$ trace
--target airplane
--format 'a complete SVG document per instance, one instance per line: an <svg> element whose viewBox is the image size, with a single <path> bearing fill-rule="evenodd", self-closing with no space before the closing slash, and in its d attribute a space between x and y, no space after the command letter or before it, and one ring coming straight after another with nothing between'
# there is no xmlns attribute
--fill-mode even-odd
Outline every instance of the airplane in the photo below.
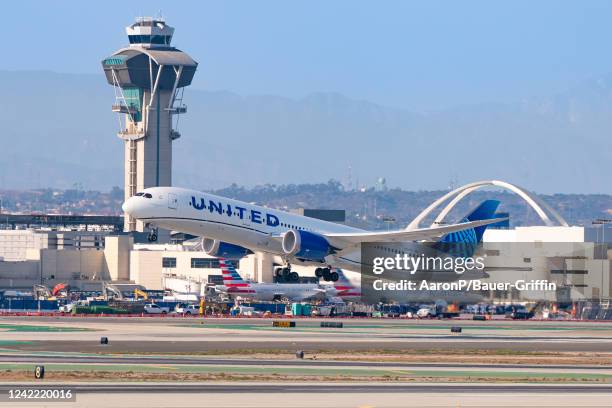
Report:
<svg viewBox="0 0 612 408"><path fill-rule="evenodd" d="M323 300L329 296L338 296L336 290L332 287L326 288L318 284L312 283L258 283L244 280L240 275L233 265L230 264L224 259L220 257L219 262L222 270L223 284L218 286L217 290L228 295L233 298L238 297L259 301L274 301L297 302L318 299Z"/></svg>
<svg viewBox="0 0 612 408"><path fill-rule="evenodd" d="M361 243L380 243L376 248L386 257L400 245L402 253L420 254L424 246L418 241L440 241L448 243L454 242L472 244L479 242L487 225L500 222L505 218L493 218L500 201L486 200L459 223L422 228L387 231L369 231L345 225L303 216L198 191L175 187L151 187L137 193L122 204L123 211L133 217L146 223L154 234L158 227L202 237L203 251L211 256L229 259L239 259L256 251L261 251L282 257L285 263L284 273L291 273L291 264L316 266L315 275L327 281L337 281L339 277L332 268L340 268L359 271L361 267Z"/></svg>
<svg viewBox="0 0 612 408"><path fill-rule="evenodd" d="M360 289L355 287L346 277L343 272L340 268L336 268L335 271L339 276L339 279L332 284L336 292L335 296L340 298L344 301L361 301L361 293Z"/></svg>

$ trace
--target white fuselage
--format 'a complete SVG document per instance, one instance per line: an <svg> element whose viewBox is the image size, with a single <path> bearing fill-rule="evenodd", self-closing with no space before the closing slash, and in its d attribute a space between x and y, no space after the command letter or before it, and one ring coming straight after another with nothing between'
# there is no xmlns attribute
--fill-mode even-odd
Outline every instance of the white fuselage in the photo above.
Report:
<svg viewBox="0 0 612 408"><path fill-rule="evenodd" d="M284 301L297 302L315 299L324 299L328 296L335 296L336 292L333 287L326 288L317 284L281 283L255 283L249 282L248 286L236 287L227 287L222 291L234 298L239 297L259 301Z"/></svg>
<svg viewBox="0 0 612 408"><path fill-rule="evenodd" d="M124 203L124 210L137 219L165 229L178 231L234 244L256 251L268 252L277 255L284 256L281 242L278 238L291 229L311 231L316 233L351 232L365 232L363 230L336 223L316 219L210 194L181 188L169 187L154 187L143 191L152 197L134 196ZM355 248L358 256L359 248Z"/></svg>

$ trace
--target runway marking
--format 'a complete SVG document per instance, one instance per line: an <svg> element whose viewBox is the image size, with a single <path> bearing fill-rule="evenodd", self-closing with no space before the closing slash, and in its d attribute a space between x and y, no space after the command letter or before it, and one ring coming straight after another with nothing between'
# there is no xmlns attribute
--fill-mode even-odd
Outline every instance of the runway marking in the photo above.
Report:
<svg viewBox="0 0 612 408"><path fill-rule="evenodd" d="M11 324L0 324L0 330L4 329L4 331L17 332L69 332L92 331L98 331L94 329L64 326L33 325Z"/></svg>
<svg viewBox="0 0 612 408"><path fill-rule="evenodd" d="M177 371L179 368L177 366L163 365L151 365L151 367L153 367L168 370Z"/></svg>
<svg viewBox="0 0 612 408"><path fill-rule="evenodd" d="M27 345L36 343L34 341L18 340L0 340L0 346L8 346ZM13 350L11 349L6 349L9 350Z"/></svg>

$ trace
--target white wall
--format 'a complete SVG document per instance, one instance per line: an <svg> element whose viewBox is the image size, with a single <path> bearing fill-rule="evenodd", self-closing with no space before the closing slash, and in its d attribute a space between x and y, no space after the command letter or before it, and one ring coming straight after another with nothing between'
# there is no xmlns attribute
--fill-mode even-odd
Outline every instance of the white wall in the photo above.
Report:
<svg viewBox="0 0 612 408"><path fill-rule="evenodd" d="M162 276L198 282L208 282L208 275L222 275L221 269L199 268L191 268L191 258L204 258L215 259L200 251L189 251L163 250L167 247L162 245L157 246L162 250L150 250L156 246L148 245L149 250L137 249L130 252L130 278L134 283L143 285L148 289L164 290ZM163 257L176 258L176 267L172 268L166 268L162 267L162 259Z"/></svg>
<svg viewBox="0 0 612 408"><path fill-rule="evenodd" d="M0 287L31 288L32 285L40 282L40 278L39 261L17 261L13 262L9 261L0 262Z"/></svg>
<svg viewBox="0 0 612 408"><path fill-rule="evenodd" d="M161 274L161 265L163 252L159 251L131 251L130 258L130 281L144 286L148 289L154 290L158 290L162 289Z"/></svg>
<svg viewBox="0 0 612 408"><path fill-rule="evenodd" d="M78 279L107 279L110 277L105 273L104 254L103 250L89 249L85 250L67 249L60 250L50 249L43 249L41 252L41 258L40 262L43 273L43 280L56 282L71 281Z"/></svg>
<svg viewBox="0 0 612 408"><path fill-rule="evenodd" d="M517 227L513 229L487 229L484 234L483 239L484 242L534 242L538 241L547 242L584 242L584 227L574 226L569 227L555 226L530 226L528 227Z"/></svg>
<svg viewBox="0 0 612 408"><path fill-rule="evenodd" d="M7 261L22 261L28 259L28 255L36 254L40 249L48 247L48 233L36 233L31 230L0 230L0 257Z"/></svg>
<svg viewBox="0 0 612 408"><path fill-rule="evenodd" d="M130 279L129 275L130 261L130 253L133 247L133 238L127 235L120 235L116 236L107 236L105 239L104 260L105 268L112 281L126 281Z"/></svg>

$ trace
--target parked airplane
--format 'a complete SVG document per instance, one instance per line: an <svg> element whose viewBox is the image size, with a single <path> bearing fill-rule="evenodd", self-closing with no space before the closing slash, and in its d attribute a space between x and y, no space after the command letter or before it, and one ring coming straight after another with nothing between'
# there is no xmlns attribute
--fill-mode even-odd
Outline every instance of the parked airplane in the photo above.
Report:
<svg viewBox="0 0 612 408"><path fill-rule="evenodd" d="M372 232L340 224L302 216L197 191L173 187L152 187L138 193L123 204L122 209L131 216L149 224L154 230L159 227L203 237L204 251L211 256L238 259L255 251L261 251L281 256L286 262L286 270L290 271L291 263L317 266L316 275L327 280L337 281L339 276L331 270L337 268L361 270L361 243L401 243L403 253L419 254L423 247L418 241L427 240L474 243L480 240L486 226L504 220L500 218L492 218L499 202L491 200L486 201L460 223L427 228ZM377 246L382 256L388 256L389 252L397 250L397 245L390 247L382 244Z"/></svg>
<svg viewBox="0 0 612 408"><path fill-rule="evenodd" d="M339 275L339 279L333 284L336 294L335 296L340 298L344 301L361 301L361 293L360 289L354 286L346 277L341 269L336 268L335 272Z"/></svg>
<svg viewBox="0 0 612 408"><path fill-rule="evenodd" d="M282 301L297 302L316 299L324 300L327 296L337 296L336 290L331 286L327 288L323 286L313 283L259 283L243 280L235 268L224 259L220 258L219 261L222 271L223 281L223 285L217 287L219 291L226 293L231 297L238 297L262 301Z"/></svg>

